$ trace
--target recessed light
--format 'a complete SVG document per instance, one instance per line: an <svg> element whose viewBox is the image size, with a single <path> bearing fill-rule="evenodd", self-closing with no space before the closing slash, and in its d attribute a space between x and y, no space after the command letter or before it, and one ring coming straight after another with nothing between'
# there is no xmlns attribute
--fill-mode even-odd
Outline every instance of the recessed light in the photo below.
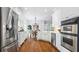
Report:
<svg viewBox="0 0 79 59"><path fill-rule="evenodd" d="M25 8L26 11L28 8Z"/></svg>
<svg viewBox="0 0 79 59"><path fill-rule="evenodd" d="M49 10L45 9L44 8L44 12L47 12Z"/></svg>

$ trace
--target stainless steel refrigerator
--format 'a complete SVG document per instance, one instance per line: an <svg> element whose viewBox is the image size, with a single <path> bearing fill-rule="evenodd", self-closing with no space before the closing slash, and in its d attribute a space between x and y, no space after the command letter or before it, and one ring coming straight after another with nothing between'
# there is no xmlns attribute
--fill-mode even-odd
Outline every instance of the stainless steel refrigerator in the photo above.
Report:
<svg viewBox="0 0 79 59"><path fill-rule="evenodd" d="M1 51L4 52L16 52L17 51L18 43L18 30L17 32L18 26L18 16L11 8L7 7L3 7L1 8L2 18L2 33L1 46ZM5 18L4 19L4 17L5 17Z"/></svg>

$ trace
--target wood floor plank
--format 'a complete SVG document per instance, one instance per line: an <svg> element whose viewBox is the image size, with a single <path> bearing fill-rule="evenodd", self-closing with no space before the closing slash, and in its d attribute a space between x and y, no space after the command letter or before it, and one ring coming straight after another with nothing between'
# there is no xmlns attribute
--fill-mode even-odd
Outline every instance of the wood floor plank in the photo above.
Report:
<svg viewBox="0 0 79 59"><path fill-rule="evenodd" d="M27 39L22 45L19 49L20 52L58 52L59 50L54 47L51 43L45 41L32 39Z"/></svg>

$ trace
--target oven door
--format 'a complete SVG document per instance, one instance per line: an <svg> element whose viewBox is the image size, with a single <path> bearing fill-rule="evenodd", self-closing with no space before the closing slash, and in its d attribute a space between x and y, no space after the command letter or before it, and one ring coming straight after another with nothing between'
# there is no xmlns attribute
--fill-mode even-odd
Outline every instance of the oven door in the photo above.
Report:
<svg viewBox="0 0 79 59"><path fill-rule="evenodd" d="M77 51L77 37L76 36L72 36L63 34L61 34L61 45L65 48L69 50L74 52Z"/></svg>
<svg viewBox="0 0 79 59"><path fill-rule="evenodd" d="M73 24L71 25L63 25L61 28L61 32L70 33L77 34L78 33L77 30L78 26L77 28L77 24Z"/></svg>

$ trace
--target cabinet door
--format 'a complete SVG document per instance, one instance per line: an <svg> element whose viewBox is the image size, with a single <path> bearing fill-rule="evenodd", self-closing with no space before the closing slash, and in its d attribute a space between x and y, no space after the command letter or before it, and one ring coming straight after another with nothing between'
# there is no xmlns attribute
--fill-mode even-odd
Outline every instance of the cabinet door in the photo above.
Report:
<svg viewBox="0 0 79 59"><path fill-rule="evenodd" d="M52 27L57 28L60 26L61 19L60 21L61 14L60 10L55 11L52 15Z"/></svg>
<svg viewBox="0 0 79 59"><path fill-rule="evenodd" d="M77 7L66 7L68 8L65 7L63 8L61 8L61 19L63 20L67 20L67 19L79 16L79 8Z"/></svg>
<svg viewBox="0 0 79 59"><path fill-rule="evenodd" d="M51 33L51 43L53 43L53 45L56 45L56 34L55 33Z"/></svg>

